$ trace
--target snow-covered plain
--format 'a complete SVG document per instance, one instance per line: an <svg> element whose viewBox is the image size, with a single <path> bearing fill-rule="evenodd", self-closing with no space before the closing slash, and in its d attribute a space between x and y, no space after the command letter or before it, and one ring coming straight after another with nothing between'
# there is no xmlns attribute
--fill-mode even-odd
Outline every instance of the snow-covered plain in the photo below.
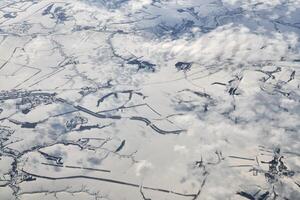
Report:
<svg viewBox="0 0 300 200"><path fill-rule="evenodd" d="M0 199L41 200L101 199L108 200L222 200L228 199L265 200L270 199L295 200L300 199L300 10L300 0L1 0L0 8Z"/></svg>

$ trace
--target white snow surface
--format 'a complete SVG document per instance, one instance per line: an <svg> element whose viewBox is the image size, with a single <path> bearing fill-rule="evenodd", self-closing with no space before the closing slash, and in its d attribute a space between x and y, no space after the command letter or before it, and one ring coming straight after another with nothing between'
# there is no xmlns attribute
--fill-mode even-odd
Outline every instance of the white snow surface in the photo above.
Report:
<svg viewBox="0 0 300 200"><path fill-rule="evenodd" d="M53 200L88 199L105 200L243 200L300 199L300 6L300 0L93 0L1 0L0 5L0 200L7 200Z"/></svg>

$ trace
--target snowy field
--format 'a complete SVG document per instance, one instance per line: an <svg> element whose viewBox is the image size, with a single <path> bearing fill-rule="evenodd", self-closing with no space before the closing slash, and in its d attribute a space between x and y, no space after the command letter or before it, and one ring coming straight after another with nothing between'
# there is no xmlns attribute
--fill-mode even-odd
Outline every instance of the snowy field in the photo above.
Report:
<svg viewBox="0 0 300 200"><path fill-rule="evenodd" d="M300 200L300 0L0 0L0 200Z"/></svg>

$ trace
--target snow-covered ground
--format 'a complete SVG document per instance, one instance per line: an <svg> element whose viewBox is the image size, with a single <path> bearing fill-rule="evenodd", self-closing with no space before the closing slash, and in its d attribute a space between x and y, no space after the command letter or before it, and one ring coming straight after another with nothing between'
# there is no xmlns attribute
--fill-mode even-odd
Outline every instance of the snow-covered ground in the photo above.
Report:
<svg viewBox="0 0 300 200"><path fill-rule="evenodd" d="M108 200L235 200L300 199L300 0L43 0L1 0L0 5L0 199L41 200L101 199Z"/></svg>

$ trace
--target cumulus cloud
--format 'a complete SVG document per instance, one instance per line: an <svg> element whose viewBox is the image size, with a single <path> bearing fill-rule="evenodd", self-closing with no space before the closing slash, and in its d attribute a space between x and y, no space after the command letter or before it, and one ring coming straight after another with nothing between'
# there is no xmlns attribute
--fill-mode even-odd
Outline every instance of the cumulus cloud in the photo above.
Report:
<svg viewBox="0 0 300 200"><path fill-rule="evenodd" d="M136 176L140 176L144 177L148 175L154 167L151 162L150 162L146 160L140 160L136 165Z"/></svg>

